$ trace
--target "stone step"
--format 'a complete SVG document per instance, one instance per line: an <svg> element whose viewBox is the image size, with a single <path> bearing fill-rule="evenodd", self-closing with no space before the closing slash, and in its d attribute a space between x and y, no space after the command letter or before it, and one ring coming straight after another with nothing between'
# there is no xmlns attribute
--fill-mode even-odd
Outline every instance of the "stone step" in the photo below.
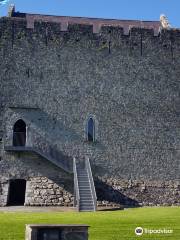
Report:
<svg viewBox="0 0 180 240"><path fill-rule="evenodd" d="M86 179L79 179L78 177L78 182L84 182L88 183L90 182Z"/></svg>
<svg viewBox="0 0 180 240"><path fill-rule="evenodd" d="M86 187L90 188L91 187L90 184L86 184L83 183L79 184L79 187Z"/></svg>
<svg viewBox="0 0 180 240"><path fill-rule="evenodd" d="M84 201L93 201L93 198L88 196L89 197L86 196L84 196L80 198L80 202L81 200Z"/></svg>
<svg viewBox="0 0 180 240"><path fill-rule="evenodd" d="M89 189L83 188L78 190L82 193L87 193L88 195L88 192L91 196L91 190Z"/></svg>
<svg viewBox="0 0 180 240"><path fill-rule="evenodd" d="M80 200L81 199L87 198L85 199L89 198L87 199L92 199L92 198L91 194L83 194L83 192L80 196Z"/></svg>
<svg viewBox="0 0 180 240"><path fill-rule="evenodd" d="M90 188L91 186L92 185L85 183L86 184L82 183L81 183L80 182L79 187L83 186L81 187L86 187Z"/></svg>
<svg viewBox="0 0 180 240"><path fill-rule="evenodd" d="M81 196L80 199L81 201L81 199L84 200L93 200L93 197L90 195L85 195L85 194Z"/></svg>
<svg viewBox="0 0 180 240"><path fill-rule="evenodd" d="M80 201L81 199L84 200L92 200L93 199L92 196L88 195L89 196L85 195L82 195L84 196L80 196Z"/></svg>
<svg viewBox="0 0 180 240"><path fill-rule="evenodd" d="M88 173L84 172L77 172L78 175L88 176Z"/></svg>
<svg viewBox="0 0 180 240"><path fill-rule="evenodd" d="M92 197L91 192L89 191L80 191L81 196L79 197L83 196L90 197Z"/></svg>
<svg viewBox="0 0 180 240"><path fill-rule="evenodd" d="M79 192L84 193L90 193L91 195L91 190L89 189L84 188L86 189L79 189Z"/></svg>
<svg viewBox="0 0 180 240"><path fill-rule="evenodd" d="M83 210L94 210L94 206L80 206L80 209Z"/></svg>
<svg viewBox="0 0 180 240"><path fill-rule="evenodd" d="M81 193L80 191L80 198L83 197L88 197L92 199L92 197L91 193L82 191Z"/></svg>
<svg viewBox="0 0 180 240"><path fill-rule="evenodd" d="M88 199L92 200L93 199L92 196L88 195L83 195L81 196L80 197L80 201L81 199L84 200L90 200Z"/></svg>
<svg viewBox="0 0 180 240"><path fill-rule="evenodd" d="M92 196L90 195L81 195L80 197L80 201L81 199L84 200L93 200Z"/></svg>
<svg viewBox="0 0 180 240"><path fill-rule="evenodd" d="M81 182L89 182L89 179L87 178L78 178L78 181Z"/></svg>
<svg viewBox="0 0 180 240"><path fill-rule="evenodd" d="M90 178L86 178L78 177L78 180L83 181L85 181L90 182L88 181L89 179Z"/></svg>
<svg viewBox="0 0 180 240"><path fill-rule="evenodd" d="M83 184L85 184L89 185L90 184L89 181L81 180L82 181L78 181L78 183Z"/></svg>
<svg viewBox="0 0 180 240"><path fill-rule="evenodd" d="M80 201L80 205L89 205L87 206L92 205L93 205L93 201L91 200L85 200L87 201L84 200L82 201Z"/></svg>
<svg viewBox="0 0 180 240"><path fill-rule="evenodd" d="M92 204L86 203L88 204L82 203L80 203L80 208L94 208L94 205Z"/></svg>
<svg viewBox="0 0 180 240"><path fill-rule="evenodd" d="M82 177L78 177L79 182L80 181L84 181L89 182L89 178L88 177L86 178Z"/></svg>
<svg viewBox="0 0 180 240"><path fill-rule="evenodd" d="M94 207L94 206L93 202L89 202L85 203L84 202L80 202L80 206L83 207Z"/></svg>
<svg viewBox="0 0 180 240"><path fill-rule="evenodd" d="M78 179L78 183L83 184L90 184L89 181L81 180L79 181Z"/></svg>
<svg viewBox="0 0 180 240"><path fill-rule="evenodd" d="M80 206L80 211L94 211L94 207L88 208L83 208L85 207L81 208Z"/></svg>
<svg viewBox="0 0 180 240"><path fill-rule="evenodd" d="M90 187L92 186L88 183L82 183L84 182L80 183L79 184L79 188L81 186L86 187Z"/></svg>
<svg viewBox="0 0 180 240"><path fill-rule="evenodd" d="M89 181L85 181L83 180L79 181L78 179L79 186L82 182L83 183L89 184Z"/></svg>
<svg viewBox="0 0 180 240"><path fill-rule="evenodd" d="M89 187L90 189L91 185L89 183L85 183L83 182L79 184L79 188L81 186L85 187Z"/></svg>

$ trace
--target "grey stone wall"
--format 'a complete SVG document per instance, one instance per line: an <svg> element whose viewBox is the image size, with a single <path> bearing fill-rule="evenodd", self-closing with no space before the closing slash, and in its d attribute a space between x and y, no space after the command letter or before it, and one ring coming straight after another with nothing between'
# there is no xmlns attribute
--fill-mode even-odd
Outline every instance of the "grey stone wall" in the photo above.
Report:
<svg viewBox="0 0 180 240"><path fill-rule="evenodd" d="M0 115L2 121L3 143L8 144L12 141L12 128L17 115L17 110L8 107L19 107L18 116L25 119L29 127L27 135L36 132L49 141L52 146L57 146L65 156L82 158L86 155L90 157L94 174L104 178L109 178L127 181L141 181L156 182L161 181L166 182L170 181L174 183L180 180L180 136L179 113L180 99L179 95L180 89L179 75L180 71L180 62L179 58L180 46L180 30L163 30L158 36L154 36L153 31L144 29L131 29L129 35L125 36L121 28L111 27L103 27L99 34L93 34L91 26L75 25L69 25L67 32L60 31L60 25L53 23L36 22L34 30L26 28L26 23L25 19L5 18L0 18L0 68L1 94L0 98L3 110ZM31 172L28 177L39 177L39 172L32 166L38 162L31 159L26 162L20 161L17 154L10 156L3 151L3 159L0 163L0 170L4 169L2 177L8 179L12 176L26 176L25 172ZM86 142L86 122L89 116L94 116L96 120L96 143L90 143ZM127 187L126 195L141 202L156 202L156 198L149 200L135 196L135 192ZM50 178L48 171L42 172L40 176ZM31 163L33 170L27 170L27 164ZM179 195L173 195L172 205ZM163 193L157 189L156 194L160 197ZM32 112L30 108L37 108L41 110ZM166 188L167 192L171 193L171 186ZM164 201L169 201L167 196Z"/></svg>
<svg viewBox="0 0 180 240"><path fill-rule="evenodd" d="M7 204L8 194L8 190L9 186L8 181L3 181L1 178L0 189L0 206L6 206Z"/></svg>
<svg viewBox="0 0 180 240"><path fill-rule="evenodd" d="M5 154L3 160L1 161L0 174L1 178L0 193L0 206L7 205L8 201L8 196L10 180L17 179L26 179L26 186L25 205L30 206L65 206L73 206L73 176L65 172L61 169L55 166L48 161L42 158L35 154L29 153L8 153L10 154Z"/></svg>
<svg viewBox="0 0 180 240"><path fill-rule="evenodd" d="M58 184L49 179L45 177L36 177L28 180L26 187L26 194L25 205L28 206L73 206L73 198L72 193L70 193L64 189L64 185L60 183Z"/></svg>
<svg viewBox="0 0 180 240"><path fill-rule="evenodd" d="M97 178L95 182L97 192L98 202L98 206L117 206L121 205L132 206L167 206L171 205L178 206L180 205L180 185L179 181L152 181L146 180L142 181L138 180L132 180L116 179L112 178L108 179L104 178Z"/></svg>

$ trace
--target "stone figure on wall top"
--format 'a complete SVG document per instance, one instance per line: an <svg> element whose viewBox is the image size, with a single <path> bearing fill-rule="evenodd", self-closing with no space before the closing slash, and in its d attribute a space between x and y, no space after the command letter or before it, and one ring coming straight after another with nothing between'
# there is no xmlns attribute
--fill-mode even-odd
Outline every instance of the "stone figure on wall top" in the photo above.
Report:
<svg viewBox="0 0 180 240"><path fill-rule="evenodd" d="M162 28L166 29L170 29L171 27L171 26L167 17L163 14L161 14L160 17L160 23L161 21Z"/></svg>

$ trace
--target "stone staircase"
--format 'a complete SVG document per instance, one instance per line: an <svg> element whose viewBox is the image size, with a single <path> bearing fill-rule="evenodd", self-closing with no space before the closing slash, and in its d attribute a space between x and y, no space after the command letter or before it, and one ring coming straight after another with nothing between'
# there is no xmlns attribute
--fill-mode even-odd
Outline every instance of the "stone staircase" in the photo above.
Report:
<svg viewBox="0 0 180 240"><path fill-rule="evenodd" d="M91 168L90 163L88 158L85 159L82 164L77 163L76 159L71 157L67 155L62 151L60 145L56 144L45 135L38 133L33 127L28 133L28 141L25 146L15 146L11 145L12 141L12 135L10 135L8 141L4 145L4 150L8 152L25 152L34 153L46 159L60 168L69 173L73 173L74 175L74 205L78 211L96 211L97 200Z"/></svg>
<svg viewBox="0 0 180 240"><path fill-rule="evenodd" d="M24 146L20 147L10 146L5 146L4 149L5 151L10 152L29 152L34 153L46 159L58 167L59 167L67 172L72 173L72 169L71 164L72 166L70 159L66 159L61 157L57 158L52 155L45 152L34 147L28 147Z"/></svg>
<svg viewBox="0 0 180 240"><path fill-rule="evenodd" d="M86 170L82 168L78 168L77 170L78 180L79 186L80 200L79 210L82 211L94 211L94 204L92 195L91 191L91 187L89 182L87 170Z"/></svg>
<svg viewBox="0 0 180 240"><path fill-rule="evenodd" d="M76 162L75 161L76 166L75 171L76 176L75 181L77 181L77 183L73 185L76 187L75 191L77 192L76 196L78 196L76 200L78 211L96 211L96 207L97 203L96 204L97 199L95 190L94 183L90 166L89 159L86 159L84 166L83 165Z"/></svg>
<svg viewBox="0 0 180 240"><path fill-rule="evenodd" d="M63 154L63 152L59 150L56 146L54 146L44 138L38 134L37 133L33 135L32 142L33 144L30 146L9 146L5 145L4 148L5 151L14 152L31 152L37 154L42 157L46 159L57 166L66 171L66 172L73 173L72 158Z"/></svg>
<svg viewBox="0 0 180 240"><path fill-rule="evenodd" d="M73 167L70 161L72 160L64 157L61 152L57 151L58 150L47 146L47 144L45 148L40 147L40 145L36 145L39 147L15 146L6 146L4 147L5 151L14 152L32 152L39 155L44 158L48 160L52 163L70 173L74 172L74 192L75 197L74 206L78 208L76 209L79 211L96 211L97 201L96 193L90 163L88 158L82 163L77 162L74 157L73 163Z"/></svg>

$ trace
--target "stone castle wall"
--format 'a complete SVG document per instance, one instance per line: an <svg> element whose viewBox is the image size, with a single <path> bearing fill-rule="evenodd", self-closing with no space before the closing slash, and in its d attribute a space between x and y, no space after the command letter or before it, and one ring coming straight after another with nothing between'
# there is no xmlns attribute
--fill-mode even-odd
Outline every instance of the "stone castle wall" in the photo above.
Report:
<svg viewBox="0 0 180 240"><path fill-rule="evenodd" d="M86 155L90 157L94 174L102 179L118 181L119 191L127 197L143 204L155 203L159 198L158 203L167 203L176 204L179 198L179 187L174 189L174 184L179 184L180 174L180 140L179 121L180 85L179 81L180 67L179 53L180 49L180 31L175 29L167 30L162 30L158 36L154 36L153 30L147 29L132 28L128 35L124 35L123 29L119 27L112 27L106 26L101 28L99 33L93 33L92 26L73 24L69 24L67 31L61 31L60 24L35 21L33 29L27 29L27 23L25 19L15 18L0 18L0 66L1 94L0 99L1 105L0 128L3 144L12 140L8 138L12 129L15 110L9 108L15 107L23 110L18 112L18 116L28 122L30 132L36 131L62 151L65 156L82 158ZM11 169L12 160L19 163L18 155L10 156L2 150L2 160L0 166L6 179L10 179L10 174L15 172L14 177L18 177L18 170L21 178L27 163L23 162ZM86 139L86 124L89 116L93 116L96 123L96 143L88 143ZM142 184L145 183L147 192L141 194L141 190L125 187L121 190L122 181ZM28 177L46 177L51 180L51 176L43 173L39 176L36 168ZM106 200L106 195L101 194L104 190L104 181L101 181L100 199ZM41 109L38 113L30 111L30 107ZM159 182L163 182L164 190L159 190ZM71 194L68 198L71 202ZM35 161L31 160L33 165Z"/></svg>

